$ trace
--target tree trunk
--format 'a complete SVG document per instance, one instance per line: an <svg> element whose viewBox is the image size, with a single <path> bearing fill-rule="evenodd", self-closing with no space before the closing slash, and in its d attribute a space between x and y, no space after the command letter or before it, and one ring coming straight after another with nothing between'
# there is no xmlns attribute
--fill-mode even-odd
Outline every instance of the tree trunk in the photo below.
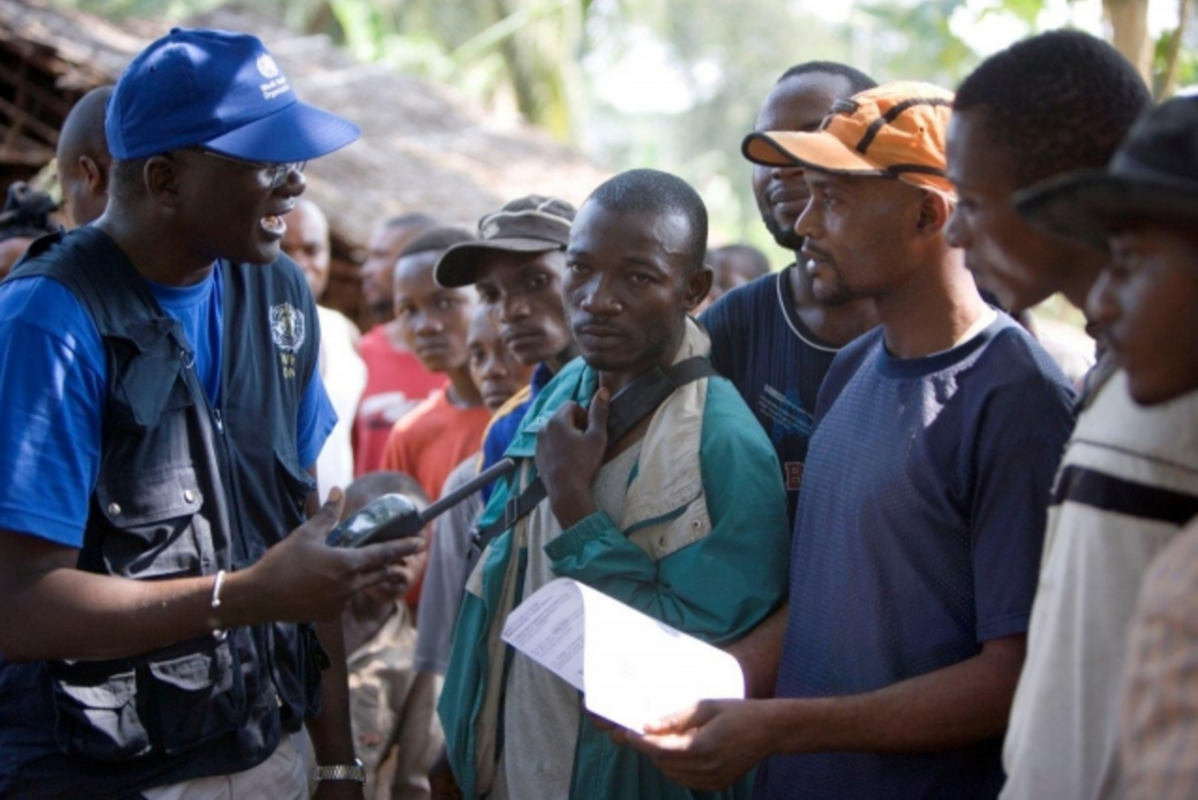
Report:
<svg viewBox="0 0 1198 800"><path fill-rule="evenodd" d="M1144 78L1148 85L1152 86L1153 48L1147 26L1148 0L1103 0L1104 12L1112 27L1112 45L1128 59Z"/></svg>
<svg viewBox="0 0 1198 800"><path fill-rule="evenodd" d="M1189 0L1179 0L1178 17L1178 25L1169 42L1165 70L1158 99L1168 98L1177 90L1178 61L1188 19Z"/></svg>

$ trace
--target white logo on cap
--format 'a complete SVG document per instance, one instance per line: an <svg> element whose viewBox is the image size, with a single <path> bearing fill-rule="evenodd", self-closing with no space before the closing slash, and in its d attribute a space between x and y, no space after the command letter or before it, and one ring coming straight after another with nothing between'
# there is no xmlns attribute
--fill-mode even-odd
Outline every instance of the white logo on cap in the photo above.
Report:
<svg viewBox="0 0 1198 800"><path fill-rule="evenodd" d="M259 85L264 100L271 100L290 91L290 87L287 78L281 72L277 64L270 55L265 53L256 59L256 68L267 81Z"/></svg>
<svg viewBox="0 0 1198 800"><path fill-rule="evenodd" d="M279 73L279 69L276 63L269 54L264 54L257 59L256 64L258 70L262 76L268 79L276 77Z"/></svg>
<svg viewBox="0 0 1198 800"><path fill-rule="evenodd" d="M495 237L499 231L499 226L497 222L493 221L488 221L483 227L481 234L481 238L488 239Z"/></svg>

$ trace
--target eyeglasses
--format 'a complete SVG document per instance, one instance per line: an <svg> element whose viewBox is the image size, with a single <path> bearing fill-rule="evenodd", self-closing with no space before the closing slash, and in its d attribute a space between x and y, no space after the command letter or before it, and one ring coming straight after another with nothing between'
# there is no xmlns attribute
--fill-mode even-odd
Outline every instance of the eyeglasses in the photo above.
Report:
<svg viewBox="0 0 1198 800"><path fill-rule="evenodd" d="M278 163L272 163L252 161L229 156L204 148L188 148L205 155L236 164L245 168L257 170L263 181L272 190L278 189L286 183L292 171L303 174L307 161Z"/></svg>

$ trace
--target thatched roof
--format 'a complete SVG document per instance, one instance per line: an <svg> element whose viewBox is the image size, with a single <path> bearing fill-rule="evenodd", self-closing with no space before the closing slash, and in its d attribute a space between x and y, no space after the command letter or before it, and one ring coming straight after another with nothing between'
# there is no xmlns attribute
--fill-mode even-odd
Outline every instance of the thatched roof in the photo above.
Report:
<svg viewBox="0 0 1198 800"><path fill-rule="evenodd" d="M265 41L302 98L354 120L364 129L361 142L309 166L309 197L325 208L340 239L361 246L376 221L388 216L413 211L430 213L448 221L469 224L507 199L533 192L560 196L577 203L606 176L575 151L530 126L501 124L445 86L423 79L399 75L385 66L358 63L323 36L299 36L275 22L243 10L224 8L191 20L190 24L253 32ZM42 0L0 0L0 52L25 75L9 74L14 97L24 90L28 101L34 77L49 77L35 88L37 97L23 109L0 92L0 122L10 131L17 117L37 131L11 143L11 159L50 159L61 117L84 91L114 81L132 56L169 26L161 23L122 20L119 25L82 12L51 7Z"/></svg>
<svg viewBox="0 0 1198 800"><path fill-rule="evenodd" d="M607 175L576 152L530 126L501 123L448 87L423 79L400 75L385 66L358 63L324 36L300 36L274 21L245 10L226 7L188 21L192 25L251 32L263 39L302 99L345 116L362 126L363 136L358 143L308 166L308 197L324 209L330 218L335 260L333 278L325 301L353 315L357 304L357 278L352 264L377 221L408 212L424 212L443 220L472 228L479 217L514 197L535 193L559 196L577 204ZM170 27L161 21L121 20L119 24L83 12L50 6L46 0L0 0L0 175L6 182L31 173L51 161L63 118L77 99L93 87L114 82L133 55Z"/></svg>
<svg viewBox="0 0 1198 800"><path fill-rule="evenodd" d="M579 153L531 127L500 124L448 87L418 78L398 75L386 66L357 63L323 36L301 37L242 10L221 9L193 20L196 25L251 32L263 38L302 98L357 122L363 130L362 141L309 166L309 196L331 213L337 229L349 240L364 241L379 218L416 210L472 227L479 217L512 198L531 193L550 194L578 203L608 175L587 162Z"/></svg>
<svg viewBox="0 0 1198 800"><path fill-rule="evenodd" d="M34 0L0 0L0 164L16 164L28 168L41 167L53 158L58 131L69 109L80 96L95 86L110 82L148 39L103 20L77 12L51 10Z"/></svg>

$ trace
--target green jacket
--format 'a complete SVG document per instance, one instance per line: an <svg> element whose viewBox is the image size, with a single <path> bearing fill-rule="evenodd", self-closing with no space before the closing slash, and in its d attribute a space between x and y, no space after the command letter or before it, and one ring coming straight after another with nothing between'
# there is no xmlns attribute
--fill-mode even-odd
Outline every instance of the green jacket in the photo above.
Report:
<svg viewBox="0 0 1198 800"><path fill-rule="evenodd" d="M658 506L622 531L605 512L595 513L568 529L544 548L556 576L576 579L674 627L718 646L743 637L782 603L787 585L790 541L785 495L775 454L765 434L733 386L721 377L698 382L694 449L698 463L670 466L674 453L688 453L685 441L652 434L659 415L686 387L665 402L651 424L629 484L629 497L643 496L642 507ZM506 670L507 648L498 638L508 609L520 603L524 561L514 544L513 527L493 540L471 577L457 624L448 672L438 709L444 726L450 765L466 797L479 797L480 729L496 713L483 714L489 669ZM693 792L669 780L644 757L629 748L615 746L582 715L571 789L572 798L719 798L748 797L753 774L721 793ZM501 517L506 500L533 479L536 433L550 416L568 399L587 406L597 387L597 374L576 358L538 395L507 454L521 465L515 477L496 487L479 523L482 527ZM675 472L662 486L636 486L647 479L644 465L655 463ZM654 459L652 441L668 444ZM651 533L651 541L637 535Z"/></svg>

